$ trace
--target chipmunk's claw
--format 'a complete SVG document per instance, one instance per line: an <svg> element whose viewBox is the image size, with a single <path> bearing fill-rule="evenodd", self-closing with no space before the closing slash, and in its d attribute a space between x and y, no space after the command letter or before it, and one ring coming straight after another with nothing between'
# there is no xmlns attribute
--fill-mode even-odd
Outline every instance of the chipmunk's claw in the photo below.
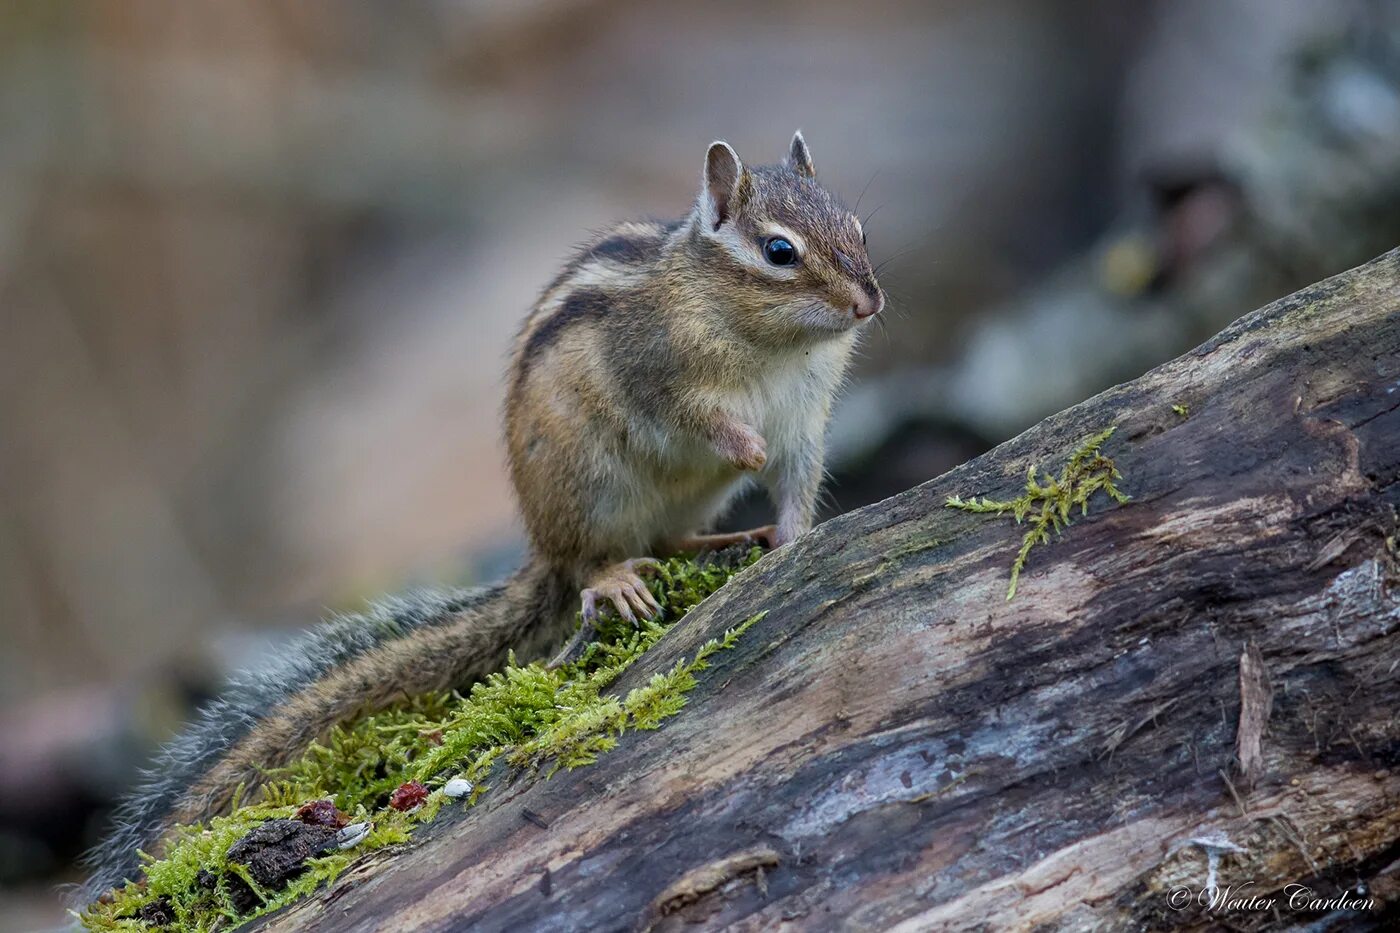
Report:
<svg viewBox="0 0 1400 933"><path fill-rule="evenodd" d="M660 566L660 562L652 558L636 558L613 565L592 580L589 586L581 592L582 610L585 621L593 622L597 617L599 599L609 600L621 618L636 624L638 615L648 619L652 618L661 611L661 605L650 591L641 575L642 571L654 570Z"/></svg>
<svg viewBox="0 0 1400 933"><path fill-rule="evenodd" d="M582 624L571 640L546 666L552 670L581 658L588 645L597 637L596 623L600 610L600 600L611 604L619 616L634 625L638 624L638 616L652 620L663 608L647 586L640 573L660 568L661 562L652 558L635 558L609 566L592 579L589 586L580 592Z"/></svg>

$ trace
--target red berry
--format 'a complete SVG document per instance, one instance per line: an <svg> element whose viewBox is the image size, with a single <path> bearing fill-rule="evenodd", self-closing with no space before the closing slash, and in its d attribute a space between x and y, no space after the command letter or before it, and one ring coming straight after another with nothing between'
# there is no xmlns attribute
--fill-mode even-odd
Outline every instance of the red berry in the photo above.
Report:
<svg viewBox="0 0 1400 933"><path fill-rule="evenodd" d="M310 802L300 807L294 815L294 819L307 824L337 828L345 827L349 822L348 816L337 809L331 800L325 799Z"/></svg>
<svg viewBox="0 0 1400 933"><path fill-rule="evenodd" d="M392 794L389 801L389 807L401 811L409 811L421 805L429 795L428 789L417 781L409 781L400 785Z"/></svg>

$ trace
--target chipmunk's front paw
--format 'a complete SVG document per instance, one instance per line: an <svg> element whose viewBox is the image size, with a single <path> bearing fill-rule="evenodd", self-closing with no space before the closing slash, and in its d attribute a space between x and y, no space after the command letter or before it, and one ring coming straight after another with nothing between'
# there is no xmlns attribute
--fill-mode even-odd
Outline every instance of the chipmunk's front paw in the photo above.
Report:
<svg viewBox="0 0 1400 933"><path fill-rule="evenodd" d="M736 421L729 423L721 433L716 442L716 448L720 455L736 468L745 471L756 471L762 469L766 463L766 441L757 431L745 424Z"/></svg>

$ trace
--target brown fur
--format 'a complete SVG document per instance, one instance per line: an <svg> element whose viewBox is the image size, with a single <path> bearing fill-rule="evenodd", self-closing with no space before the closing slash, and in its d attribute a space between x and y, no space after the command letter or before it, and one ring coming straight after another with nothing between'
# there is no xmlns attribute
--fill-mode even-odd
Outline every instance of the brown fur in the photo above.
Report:
<svg viewBox="0 0 1400 933"><path fill-rule="evenodd" d="M745 168L727 146L717 143L706 156L701 196L691 214L678 224L630 223L617 226L586 247L543 295L518 336L505 414L511 471L534 552L568 570L582 584L624 558L662 552L712 521L748 474L766 483L779 509L779 544L810 528L821 471L822 439L832 397L839 386L854 336L852 305L877 308L883 303L856 218L815 181L809 150L798 135L783 166ZM760 243L779 230L801 239L803 261L795 268L775 269L763 262Z"/></svg>

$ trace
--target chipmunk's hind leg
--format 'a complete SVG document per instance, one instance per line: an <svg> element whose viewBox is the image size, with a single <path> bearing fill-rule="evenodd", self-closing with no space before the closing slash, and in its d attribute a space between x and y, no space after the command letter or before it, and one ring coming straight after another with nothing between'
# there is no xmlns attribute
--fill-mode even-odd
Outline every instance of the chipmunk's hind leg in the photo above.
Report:
<svg viewBox="0 0 1400 933"><path fill-rule="evenodd" d="M766 550L776 547L777 526L771 524L739 532L716 534L689 535L674 542L674 550L678 552L697 552L711 550L717 550L737 544L762 544Z"/></svg>
<svg viewBox="0 0 1400 933"><path fill-rule="evenodd" d="M610 602L620 617L636 625L638 615L651 620L662 608L640 573L658 568L661 563L653 558L635 558L605 567L589 579L589 583L581 592L582 623L573 637L548 665L551 670L578 660L597 635L596 621L602 601Z"/></svg>

